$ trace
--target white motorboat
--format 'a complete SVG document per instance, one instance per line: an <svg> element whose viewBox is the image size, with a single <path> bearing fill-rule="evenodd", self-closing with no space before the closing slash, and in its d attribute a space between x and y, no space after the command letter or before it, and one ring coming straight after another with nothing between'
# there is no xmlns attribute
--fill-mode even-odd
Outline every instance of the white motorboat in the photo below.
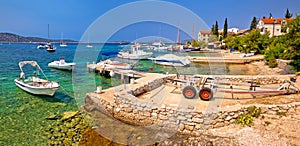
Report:
<svg viewBox="0 0 300 146"><path fill-rule="evenodd" d="M142 59L146 59L152 56L153 53L151 52L146 52L142 50L140 50L140 46L138 45L132 45L131 48L132 49L128 52L127 50L126 52L124 51L119 52L117 56L120 58L129 59L135 60Z"/></svg>
<svg viewBox="0 0 300 146"><path fill-rule="evenodd" d="M168 47L163 45L165 44L161 42L161 41L159 42L154 42L152 45L154 46L154 50L163 50L168 49Z"/></svg>
<svg viewBox="0 0 300 146"><path fill-rule="evenodd" d="M126 63L118 62L120 61L115 61L108 59L109 60L105 60L98 63L96 64L102 68L108 68L113 69L117 68L118 69L122 69L126 70L131 69L131 65Z"/></svg>
<svg viewBox="0 0 300 146"><path fill-rule="evenodd" d="M88 48L92 48L94 47L90 44L87 44L86 47Z"/></svg>
<svg viewBox="0 0 300 146"><path fill-rule="evenodd" d="M72 70L76 64L77 63L66 63L64 58L60 58L59 61L54 61L48 64L48 67L59 69L64 70Z"/></svg>
<svg viewBox="0 0 300 146"><path fill-rule="evenodd" d="M157 58L148 58L151 60L155 63L157 64L169 66L185 66L190 64L191 63L189 59L186 57L180 57L173 54L166 54L166 55L155 57Z"/></svg>
<svg viewBox="0 0 300 146"><path fill-rule="evenodd" d="M53 96L55 93L60 87L60 86L57 82L53 81L49 81L36 61L22 61L24 62L19 62L19 65L21 73L20 74L20 78L16 78L14 81L16 85L17 86L27 92L37 95L44 95ZM30 64L31 66L36 67L39 72L40 70L46 79L42 79L37 76L37 74L34 75L36 76L30 76L32 77L25 78L25 74L23 71L22 67L27 64Z"/></svg>
<svg viewBox="0 0 300 146"><path fill-rule="evenodd" d="M40 44L36 47L39 49L44 49L48 47L48 45L46 44Z"/></svg>

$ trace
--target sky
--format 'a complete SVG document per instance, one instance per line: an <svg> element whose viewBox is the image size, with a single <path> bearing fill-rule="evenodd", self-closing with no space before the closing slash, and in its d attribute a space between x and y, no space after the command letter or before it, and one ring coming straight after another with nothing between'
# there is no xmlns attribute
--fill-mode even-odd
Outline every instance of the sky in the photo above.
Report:
<svg viewBox="0 0 300 146"><path fill-rule="evenodd" d="M118 40L132 41L143 37L156 36L160 36L167 39L175 41L177 39L178 25L186 28L181 35L181 40L189 39L188 32L192 32L193 28L195 33L202 29L209 29L218 20L220 30L223 26L225 18L228 18L228 23L229 27L236 27L241 29L245 29L249 28L251 20L255 15L257 18L268 17L271 12L274 17L284 17L287 7L294 17L300 10L300 0L253 0L249 1L233 0L170 0L162 1L176 7L175 9L170 8L157 6L152 7L147 4L139 6L142 9L137 9L128 7L123 13L120 8L124 8L133 2L148 2L150 1L112 0L22 0L1 0L0 9L0 32L9 32L18 34L24 36L42 37L47 38L47 25L50 24L50 38L55 39L60 39L63 32L65 39L80 40L85 33L94 30L89 30L93 24L106 16L111 19L105 19L108 25L102 28L102 24L100 22L96 32L100 35L92 35L92 41L102 40L96 37L102 37L100 33L106 34L107 29L116 29L109 31L109 41ZM127 22L127 18L133 21L131 15L135 17L139 16L146 21L137 22L133 23ZM200 26L199 22L188 16L196 14L206 25ZM164 22L156 21L160 17L166 17ZM121 14L116 15L110 14L114 11L122 12ZM143 13L143 8L146 12L149 8L153 13ZM174 22L175 18L179 22L177 26ZM126 24L120 25L122 23L126 21ZM114 26L122 27L117 29ZM149 20L150 15L154 15ZM186 24L192 24L194 25L184 25ZM186 11L187 13L181 12ZM163 14L168 13L168 15Z"/></svg>

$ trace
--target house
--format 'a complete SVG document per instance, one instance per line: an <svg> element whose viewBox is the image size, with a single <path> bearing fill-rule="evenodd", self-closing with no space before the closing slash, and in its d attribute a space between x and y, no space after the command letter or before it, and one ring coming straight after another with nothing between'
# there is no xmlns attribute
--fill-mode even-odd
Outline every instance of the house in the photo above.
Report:
<svg viewBox="0 0 300 146"><path fill-rule="evenodd" d="M286 32L282 27L282 26L288 24L286 23L293 19L289 18L289 19L284 18L261 18L258 23L257 26L257 27L260 31L261 34L266 34L264 33L268 32L270 33L270 37L275 36L279 36L285 34Z"/></svg>
<svg viewBox="0 0 300 146"><path fill-rule="evenodd" d="M211 30L200 30L198 34L198 41L202 41L206 43L210 42L209 41L210 36L212 35Z"/></svg>
<svg viewBox="0 0 300 146"><path fill-rule="evenodd" d="M229 33L227 34L237 34L239 32L239 28L229 28L227 32Z"/></svg>
<svg viewBox="0 0 300 146"><path fill-rule="evenodd" d="M249 34L250 30L248 29L242 29L244 30L239 30L237 33L237 35L244 35Z"/></svg>

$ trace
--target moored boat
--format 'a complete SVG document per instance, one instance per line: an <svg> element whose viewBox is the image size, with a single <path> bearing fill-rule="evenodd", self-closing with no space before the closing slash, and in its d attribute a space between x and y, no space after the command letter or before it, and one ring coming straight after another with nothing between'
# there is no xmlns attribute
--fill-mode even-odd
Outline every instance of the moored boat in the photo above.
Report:
<svg viewBox="0 0 300 146"><path fill-rule="evenodd" d="M106 68L115 69L115 68L120 69L124 69L126 70L131 69L131 65L126 63L118 62L120 61L115 61L108 59L109 60L105 60L98 63L96 64L102 68Z"/></svg>
<svg viewBox="0 0 300 146"><path fill-rule="evenodd" d="M64 70L71 70L75 67L73 66L76 66L76 63L66 63L64 58L63 57L58 60L60 61L54 61L48 64L48 67L59 69Z"/></svg>
<svg viewBox="0 0 300 146"><path fill-rule="evenodd" d="M148 58L151 60L155 63L160 65L173 66L185 66L190 64L191 63L189 59L186 57L180 57L173 54L166 54L166 55L155 57L157 58Z"/></svg>
<svg viewBox="0 0 300 146"><path fill-rule="evenodd" d="M54 45L50 44L48 45L47 46L47 51L50 52L55 52L56 51L56 47Z"/></svg>
<svg viewBox="0 0 300 146"><path fill-rule="evenodd" d="M21 61L23 62L19 62L20 72L21 70L20 77L21 78L16 78L14 81L16 85L17 86L23 90L32 94L39 95L44 95L53 96L58 89L60 88L60 86L57 82L53 81L49 81L36 61ZM37 76L37 74L34 75L36 76L30 76L32 77L25 78L25 74L22 69L24 65L28 65L27 64L37 68L37 70L42 72L42 73L46 79L42 79Z"/></svg>
<svg viewBox="0 0 300 146"><path fill-rule="evenodd" d="M132 45L131 48L132 49L128 52L127 50L126 52L124 51L119 52L117 56L120 58L129 59L135 60L142 59L146 59L152 56L153 53L151 52L146 52L142 50L140 50L140 46L138 45Z"/></svg>

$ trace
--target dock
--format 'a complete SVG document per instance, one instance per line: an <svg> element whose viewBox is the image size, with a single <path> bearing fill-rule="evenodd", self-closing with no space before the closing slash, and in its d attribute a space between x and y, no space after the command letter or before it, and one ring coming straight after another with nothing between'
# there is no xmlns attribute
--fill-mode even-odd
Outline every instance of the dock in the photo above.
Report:
<svg viewBox="0 0 300 146"><path fill-rule="evenodd" d="M188 57L191 62L198 63L218 63L235 64L243 64L250 63L256 61L262 61L264 60L264 56L263 55L259 55L248 57L242 57L235 55L231 56L223 55L223 57L211 57L207 56L199 57Z"/></svg>
<svg viewBox="0 0 300 146"><path fill-rule="evenodd" d="M91 64L87 63L87 68L88 72L93 72L98 73L103 76L107 77L111 77L116 75L120 75L121 77L121 79L125 77L135 78L139 78L143 77L145 73L140 72L132 70L127 70L115 68L103 67L101 67L101 66L94 63Z"/></svg>

